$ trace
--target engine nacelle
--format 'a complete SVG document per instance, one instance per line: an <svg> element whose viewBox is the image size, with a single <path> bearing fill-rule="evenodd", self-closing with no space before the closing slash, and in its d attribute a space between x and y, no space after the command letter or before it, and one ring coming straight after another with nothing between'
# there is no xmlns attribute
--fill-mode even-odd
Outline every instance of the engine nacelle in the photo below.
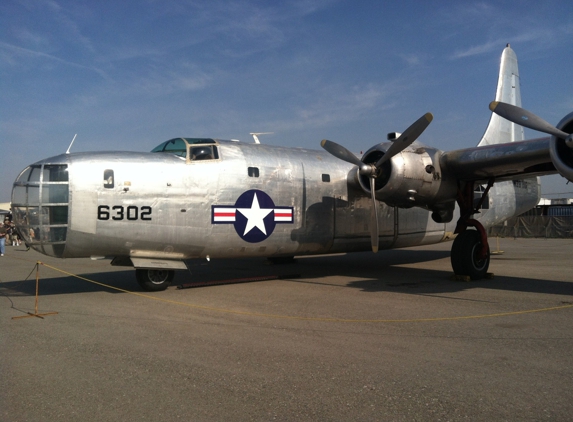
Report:
<svg viewBox="0 0 573 422"><path fill-rule="evenodd" d="M567 145L565 141L552 135L549 150L551 159L559 174L570 181L573 181L573 145ZM567 133L573 133L573 112L563 118L556 127L561 130Z"/></svg>
<svg viewBox="0 0 573 422"><path fill-rule="evenodd" d="M442 151L426 146L418 142L414 143L382 164L379 169L380 173L375 180L375 197L389 205L404 208L417 206L435 211L433 217L437 221L443 222L450 221L456 203L451 199L456 197L457 187L455 180L449 180L443 177L440 166L440 158ZM391 144L385 143L376 146L367 151L361 159L366 163L376 163L385 153ZM369 176L359 175L359 182L363 190L370 193L370 185Z"/></svg>

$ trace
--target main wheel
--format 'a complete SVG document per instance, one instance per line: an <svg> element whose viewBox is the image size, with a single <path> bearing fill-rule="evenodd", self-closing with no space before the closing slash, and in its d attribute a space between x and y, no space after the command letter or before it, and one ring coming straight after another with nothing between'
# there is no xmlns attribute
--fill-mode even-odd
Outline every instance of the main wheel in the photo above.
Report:
<svg viewBox="0 0 573 422"><path fill-rule="evenodd" d="M471 280L477 280L482 279L486 276L490 261L490 255L489 246L485 258L479 258L479 252L482 246L481 236L477 230L465 230L457 236L453 243L451 253L451 263L455 274L460 275L469 276Z"/></svg>
<svg viewBox="0 0 573 422"><path fill-rule="evenodd" d="M162 291L168 288L170 283L174 277L174 270L154 269L136 269L136 277L137 281L143 290L148 291Z"/></svg>

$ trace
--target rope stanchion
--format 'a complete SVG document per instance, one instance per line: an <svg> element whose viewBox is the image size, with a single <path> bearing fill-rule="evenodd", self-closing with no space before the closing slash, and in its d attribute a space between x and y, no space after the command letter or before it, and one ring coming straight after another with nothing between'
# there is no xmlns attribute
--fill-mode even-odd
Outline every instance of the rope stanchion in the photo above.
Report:
<svg viewBox="0 0 573 422"><path fill-rule="evenodd" d="M58 312L38 313L39 295L39 265L42 264L39 260L35 265L36 269L36 280L35 303L35 309L34 313L28 312L27 315L12 317L12 319L21 319L25 318L36 317L44 320L44 316L53 315L58 314Z"/></svg>
<svg viewBox="0 0 573 422"><path fill-rule="evenodd" d="M495 251L491 251L490 254L493 255L499 255L504 254L504 251L500 250L499 241L499 236L496 237L497 245L497 249Z"/></svg>

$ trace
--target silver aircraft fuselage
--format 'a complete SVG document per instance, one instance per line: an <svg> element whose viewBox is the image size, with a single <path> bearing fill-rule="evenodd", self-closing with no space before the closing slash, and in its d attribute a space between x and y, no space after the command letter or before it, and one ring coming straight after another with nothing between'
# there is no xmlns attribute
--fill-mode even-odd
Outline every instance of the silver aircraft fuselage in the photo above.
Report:
<svg viewBox="0 0 573 422"><path fill-rule="evenodd" d="M227 141L210 141L206 146L215 151L215 156L197 160L164 151L159 153L113 152L64 154L35 163L23 171L14 185L12 209L21 233L30 246L42 253L60 257L121 257L174 260L206 258L265 256L274 257L370 250L370 197L360 187L352 166L323 151ZM437 243L453 238L456 218L451 223L436 223L430 217L431 213L423 208L398 208L378 202L379 247L385 249ZM480 220L486 227L535 205L539 192L537 178L518 183L502 182L495 185L482 209Z"/></svg>

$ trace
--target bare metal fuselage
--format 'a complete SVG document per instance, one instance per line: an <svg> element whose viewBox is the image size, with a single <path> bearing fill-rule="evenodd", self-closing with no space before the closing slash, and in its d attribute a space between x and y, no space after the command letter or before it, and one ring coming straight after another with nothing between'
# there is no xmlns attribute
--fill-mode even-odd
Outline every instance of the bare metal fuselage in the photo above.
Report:
<svg viewBox="0 0 573 422"><path fill-rule="evenodd" d="M15 184L15 216L26 229L24 235L33 247L41 252L62 257L82 257L97 256L176 260L210 257L288 256L370 250L370 197L361 189L351 166L322 151L223 141L217 141L218 155L216 159L192 161L171 154L118 152L65 154L42 161L44 177L37 181L39 189L37 204L32 190L34 182L21 183L28 193L19 195ZM381 249L430 244L451 239L457 217L450 223L435 223L426 209L391 207L379 202L379 240ZM247 241L235 224L216 224L215 206L233 211L238 198L247 191L262 192L272 198L275 206L292 209L292 216L283 224L276 224L263 240ZM502 182L495 185L479 218L486 227L535 205L539 192L537 178L518 183ZM67 166L68 180L63 182L46 181L46 167ZM69 188L68 200L52 199L49 189L63 189ZM67 221L51 221L56 207L67 208ZM53 237L58 230L65 236Z"/></svg>

